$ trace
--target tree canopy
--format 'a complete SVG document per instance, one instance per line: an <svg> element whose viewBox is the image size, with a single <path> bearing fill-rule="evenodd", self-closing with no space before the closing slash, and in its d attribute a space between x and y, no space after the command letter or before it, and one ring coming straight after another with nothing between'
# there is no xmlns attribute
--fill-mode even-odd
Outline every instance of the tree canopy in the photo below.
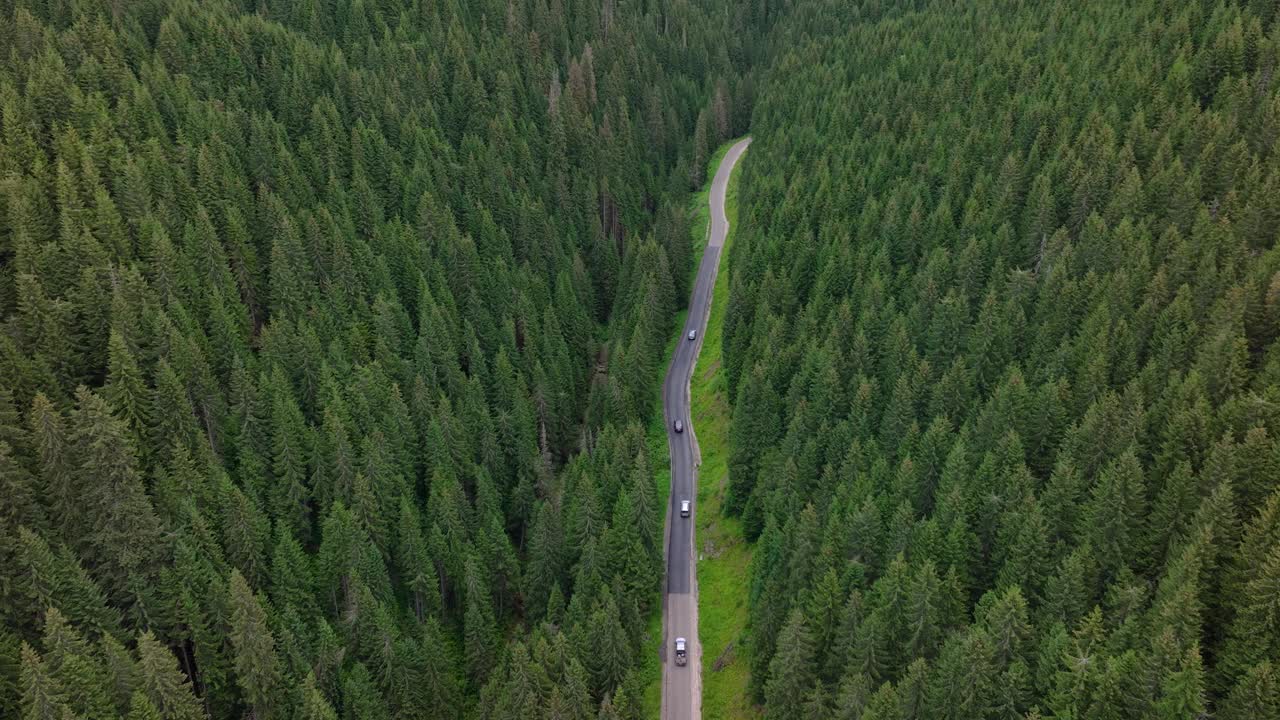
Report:
<svg viewBox="0 0 1280 720"><path fill-rule="evenodd" d="M753 148L742 172L739 235L731 252L723 363L733 404L728 505L755 541L749 638L753 690L771 716L827 718L1277 718L1277 509L1280 502L1280 314L1280 223L1280 58L1274 2L899 2L800 2L774 28L752 119Z"/></svg>
<svg viewBox="0 0 1280 720"><path fill-rule="evenodd" d="M0 0L0 607L0 716L34 718L318 718L593 717L602 709L632 719L641 639L661 578L660 501L640 430L656 410L657 360L688 290L692 254L684 208L714 146L744 129L754 100L751 31L775 11L762 2L507 2L155 0L121 3Z"/></svg>

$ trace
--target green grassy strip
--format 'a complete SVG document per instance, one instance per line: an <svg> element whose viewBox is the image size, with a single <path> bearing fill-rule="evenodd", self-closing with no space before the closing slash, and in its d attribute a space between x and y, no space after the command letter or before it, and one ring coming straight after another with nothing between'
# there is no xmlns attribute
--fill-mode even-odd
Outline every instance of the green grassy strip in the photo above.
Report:
<svg viewBox="0 0 1280 720"><path fill-rule="evenodd" d="M721 368L724 313L727 305L729 277L727 257L737 223L737 184L742 160L735 167L726 191L726 212L730 225L722 253L708 324L691 385L691 412L701 454L701 465L698 472L697 513L699 635L702 645L702 716L708 718L757 718L761 714L748 698L749 646L743 641L748 618L747 603L751 546L744 541L739 520L723 515L722 508L728 483L729 428L731 413ZM704 195L702 218L710 216ZM723 653L723 668L714 669ZM699 232L699 239L705 238L705 227Z"/></svg>

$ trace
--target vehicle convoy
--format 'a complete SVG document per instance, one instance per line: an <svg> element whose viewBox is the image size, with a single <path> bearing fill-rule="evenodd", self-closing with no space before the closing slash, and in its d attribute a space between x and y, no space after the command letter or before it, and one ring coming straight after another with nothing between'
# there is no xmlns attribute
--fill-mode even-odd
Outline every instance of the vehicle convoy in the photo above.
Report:
<svg viewBox="0 0 1280 720"><path fill-rule="evenodd" d="M684 428L683 429L683 424L681 420L676 420L674 423L674 429L676 433L682 433Z"/></svg>
<svg viewBox="0 0 1280 720"><path fill-rule="evenodd" d="M682 636L675 639L675 664L679 666L685 666L687 662L686 641Z"/></svg>
<svg viewBox="0 0 1280 720"><path fill-rule="evenodd" d="M680 510L680 517L686 518L690 516L690 500L682 500Z"/></svg>

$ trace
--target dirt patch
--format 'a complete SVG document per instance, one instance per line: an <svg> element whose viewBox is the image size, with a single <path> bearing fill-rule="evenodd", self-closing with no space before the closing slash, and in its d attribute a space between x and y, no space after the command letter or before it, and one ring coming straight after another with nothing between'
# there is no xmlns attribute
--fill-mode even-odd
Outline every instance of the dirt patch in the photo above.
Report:
<svg viewBox="0 0 1280 720"><path fill-rule="evenodd" d="M734 649L734 643L730 641L714 662L712 666L712 671L717 673L733 663L735 658Z"/></svg>
<svg viewBox="0 0 1280 720"><path fill-rule="evenodd" d="M724 550L713 540L709 538L703 540L702 558L712 559L717 558L723 554Z"/></svg>
<svg viewBox="0 0 1280 720"><path fill-rule="evenodd" d="M704 379L708 378L718 372L721 366L721 360L717 358L707 363L705 368L701 374Z"/></svg>

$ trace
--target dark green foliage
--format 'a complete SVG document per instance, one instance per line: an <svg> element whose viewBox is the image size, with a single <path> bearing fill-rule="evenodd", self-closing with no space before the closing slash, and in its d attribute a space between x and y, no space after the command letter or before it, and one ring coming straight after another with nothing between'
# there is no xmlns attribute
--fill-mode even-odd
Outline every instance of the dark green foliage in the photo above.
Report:
<svg viewBox="0 0 1280 720"><path fill-rule="evenodd" d="M732 251L723 361L733 406L726 505L755 542L750 599L752 691L771 717L923 718L1274 718L1280 631L1280 507L1276 498L1280 386L1276 327L1280 264L1275 209L1280 170L1280 49L1273 3L1227 2L1034 3L836 2L799 2L775 27L752 118L754 143L741 180L739 231Z"/></svg>
<svg viewBox="0 0 1280 720"><path fill-rule="evenodd" d="M507 707L518 717L592 717L604 702L633 719L641 632L659 604L662 508L640 429L654 416L661 355L690 281L689 183L719 143L746 130L765 8L707 0L649 3L427 2L262 2L166 0L111 3L0 1L0 537L0 715L39 718L455 718ZM540 674L532 707L515 703L524 671ZM584 638L607 643L602 656Z"/></svg>

